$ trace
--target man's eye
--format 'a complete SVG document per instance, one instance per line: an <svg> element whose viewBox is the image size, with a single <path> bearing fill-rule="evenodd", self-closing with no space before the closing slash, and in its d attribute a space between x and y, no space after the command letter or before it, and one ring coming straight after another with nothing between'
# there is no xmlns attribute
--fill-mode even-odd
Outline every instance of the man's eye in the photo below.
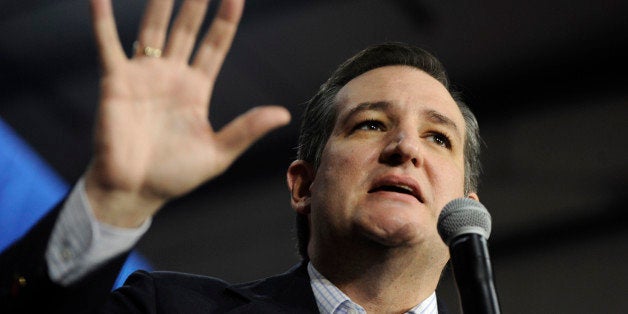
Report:
<svg viewBox="0 0 628 314"><path fill-rule="evenodd" d="M375 120L367 120L357 124L354 128L354 130L379 131L385 131L385 126L382 122Z"/></svg>
<svg viewBox="0 0 628 314"><path fill-rule="evenodd" d="M445 135L441 133L433 133L426 137L427 140L435 143L440 146L447 148L451 148L451 142L448 136Z"/></svg>

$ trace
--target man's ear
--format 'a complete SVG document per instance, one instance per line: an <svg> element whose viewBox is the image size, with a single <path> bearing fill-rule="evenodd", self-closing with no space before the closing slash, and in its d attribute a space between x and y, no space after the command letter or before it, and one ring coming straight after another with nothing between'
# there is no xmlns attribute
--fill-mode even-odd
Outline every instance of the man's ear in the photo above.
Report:
<svg viewBox="0 0 628 314"><path fill-rule="evenodd" d="M296 160L292 162L287 171L287 184L291 194L291 205L296 212L306 215L310 213L310 200L311 198L310 187L314 179L314 171L313 167L309 162L302 160Z"/></svg>
<svg viewBox="0 0 628 314"><path fill-rule="evenodd" d="M472 192L468 194L467 197L479 202L480 200L479 201L479 197L476 192Z"/></svg>

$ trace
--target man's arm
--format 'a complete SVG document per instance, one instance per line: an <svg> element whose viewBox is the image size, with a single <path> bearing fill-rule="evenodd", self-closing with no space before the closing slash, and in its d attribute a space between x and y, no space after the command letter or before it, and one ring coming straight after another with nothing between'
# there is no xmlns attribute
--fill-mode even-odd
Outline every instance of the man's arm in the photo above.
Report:
<svg viewBox="0 0 628 314"><path fill-rule="evenodd" d="M91 207L85 194L84 183L81 178L64 203L63 208L57 219L48 244L45 255L49 275L54 282L65 286L73 284L99 265L118 255L127 253L147 230L151 224L151 219L146 220L143 225L138 228L121 228L107 225L96 220L92 213Z"/></svg>
<svg viewBox="0 0 628 314"><path fill-rule="evenodd" d="M83 274L80 279L68 284L63 285L52 279L49 275L49 268L45 257L45 253L48 247L48 242L57 220L67 202L63 202L58 205L39 221L27 234L12 245L0 255L0 313L34 313L43 311L47 313L91 313L100 304L104 302L125 259L127 254L123 253L109 258L97 268Z"/></svg>
<svg viewBox="0 0 628 314"><path fill-rule="evenodd" d="M275 106L257 107L239 116L220 130L215 130L209 123L209 103L214 83L234 37L243 8L244 0L223 0L208 32L201 40L193 57L192 51L208 5L208 0L187 0L183 2L169 32L168 27L174 0L149 0L140 28L138 38L139 48L131 58L126 57L119 41L110 0L91 0L92 20L102 68L100 100L96 119L94 156L84 176L86 197L97 220L112 227L135 228L143 225L168 201L181 196L225 171L241 153L256 140L271 130L289 122L290 116L286 109ZM50 280L44 254L60 211L59 207L47 216L25 237L1 257L3 277L7 273L4 264L18 267L8 277L21 286L20 273L35 278L20 289L22 293L19 300L14 298L9 306L23 306L29 302L50 301L57 310L69 305L68 300L81 304L98 304L106 295L125 256L114 257L64 289ZM155 51L164 51L159 58Z"/></svg>

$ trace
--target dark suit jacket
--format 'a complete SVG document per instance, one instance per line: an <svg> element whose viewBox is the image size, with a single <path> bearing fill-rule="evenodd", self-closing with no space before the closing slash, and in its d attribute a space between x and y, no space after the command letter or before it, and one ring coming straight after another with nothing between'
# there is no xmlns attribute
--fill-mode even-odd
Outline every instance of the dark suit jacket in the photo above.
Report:
<svg viewBox="0 0 628 314"><path fill-rule="evenodd" d="M307 271L307 262L302 262L283 274L249 283L232 285L216 278L173 272L152 272L138 271L130 276L123 287L109 293L117 274L127 254L122 255L108 262L71 287L62 287L53 283L48 276L44 255L49 237L60 208L56 208L39 222L26 236L0 255L0 313L189 313L318 313ZM445 308L439 300L439 313L445 313Z"/></svg>
<svg viewBox="0 0 628 314"><path fill-rule="evenodd" d="M317 313L317 306L310 285L305 263L301 263L289 271L280 275L249 283L232 285L218 279L188 274L168 272L154 272L150 273L142 271L135 272L120 289L114 291L104 307L102 312L147 313L297 313Z"/></svg>

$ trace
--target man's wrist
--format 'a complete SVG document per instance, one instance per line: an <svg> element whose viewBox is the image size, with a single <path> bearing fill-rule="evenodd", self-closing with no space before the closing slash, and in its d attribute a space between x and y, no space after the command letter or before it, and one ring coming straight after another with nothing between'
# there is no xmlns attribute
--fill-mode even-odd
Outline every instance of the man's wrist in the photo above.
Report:
<svg viewBox="0 0 628 314"><path fill-rule="evenodd" d="M90 168L85 176L85 194L86 200L89 205L94 216L99 222L115 227L122 228L137 228L142 225L161 207L165 204L164 200L156 198L145 197L140 192L128 191L106 187L98 183L96 176Z"/></svg>
<svg viewBox="0 0 628 314"><path fill-rule="evenodd" d="M87 273L108 260L122 253L131 249L148 229L151 223L151 218L147 219L139 228L122 228L108 225L97 220L92 213L85 191L83 178L81 178L64 203L50 238L46 253L46 259L50 276L53 281L63 285L69 285L78 280Z"/></svg>

